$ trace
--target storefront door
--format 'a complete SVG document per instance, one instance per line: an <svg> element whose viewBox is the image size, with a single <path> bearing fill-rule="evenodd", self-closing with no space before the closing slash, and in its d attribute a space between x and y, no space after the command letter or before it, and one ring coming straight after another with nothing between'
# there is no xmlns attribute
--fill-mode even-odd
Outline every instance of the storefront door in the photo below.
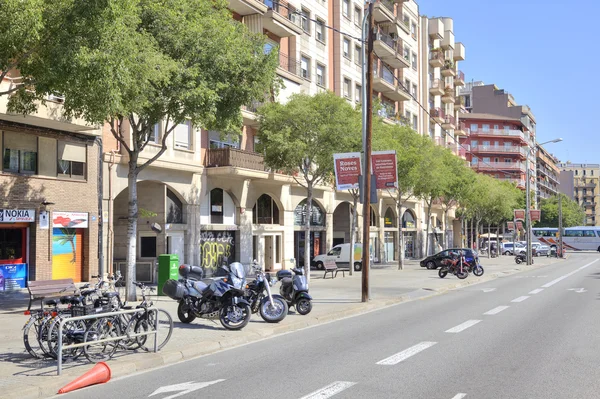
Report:
<svg viewBox="0 0 600 399"><path fill-rule="evenodd" d="M71 278L76 282L81 282L82 278L83 258L83 233L84 229L60 228L53 228L52 247L52 279L58 279Z"/></svg>

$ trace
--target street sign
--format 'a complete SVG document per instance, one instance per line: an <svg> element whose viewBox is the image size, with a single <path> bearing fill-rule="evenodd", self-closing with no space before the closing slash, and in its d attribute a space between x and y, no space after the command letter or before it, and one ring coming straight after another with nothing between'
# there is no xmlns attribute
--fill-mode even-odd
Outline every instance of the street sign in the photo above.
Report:
<svg viewBox="0 0 600 399"><path fill-rule="evenodd" d="M507 229L510 231L514 231L515 227L515 222L507 222Z"/></svg>
<svg viewBox="0 0 600 399"><path fill-rule="evenodd" d="M372 171L376 178L376 189L384 189L388 188L392 189L398 187L397 178L397 172L396 151L378 151L372 153Z"/></svg>
<svg viewBox="0 0 600 399"><path fill-rule="evenodd" d="M336 189L338 190L359 189L359 176L361 173L361 154L357 152L355 153L346 153L334 154L334 167L336 183Z"/></svg>
<svg viewBox="0 0 600 399"><path fill-rule="evenodd" d="M514 219L516 220L520 220L524 221L526 218L526 213L524 209L515 209L514 212Z"/></svg>
<svg viewBox="0 0 600 399"><path fill-rule="evenodd" d="M541 211L539 210L530 210L530 217L532 222L541 220Z"/></svg>

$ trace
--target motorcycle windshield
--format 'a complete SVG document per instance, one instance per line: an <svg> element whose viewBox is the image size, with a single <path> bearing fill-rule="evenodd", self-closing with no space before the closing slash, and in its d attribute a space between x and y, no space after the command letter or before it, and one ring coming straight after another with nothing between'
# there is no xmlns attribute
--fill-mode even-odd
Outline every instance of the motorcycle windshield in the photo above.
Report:
<svg viewBox="0 0 600 399"><path fill-rule="evenodd" d="M232 284L235 288L240 289L243 287L245 280L245 275L246 275L244 266L239 262L235 262L229 265L231 280L232 280Z"/></svg>
<svg viewBox="0 0 600 399"><path fill-rule="evenodd" d="M305 291L307 290L306 277L304 276L295 276L293 280L293 284L295 292L296 291Z"/></svg>

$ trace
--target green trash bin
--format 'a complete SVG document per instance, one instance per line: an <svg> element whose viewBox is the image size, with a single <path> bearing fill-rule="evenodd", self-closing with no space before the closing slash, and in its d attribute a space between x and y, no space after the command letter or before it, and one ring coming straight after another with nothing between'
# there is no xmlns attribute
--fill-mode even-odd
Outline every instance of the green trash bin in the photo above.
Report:
<svg viewBox="0 0 600 399"><path fill-rule="evenodd" d="M158 295L164 295L162 291L163 286L166 281L170 279L179 280L179 275L178 271L179 267L179 262L178 255L174 254L164 254L158 256Z"/></svg>

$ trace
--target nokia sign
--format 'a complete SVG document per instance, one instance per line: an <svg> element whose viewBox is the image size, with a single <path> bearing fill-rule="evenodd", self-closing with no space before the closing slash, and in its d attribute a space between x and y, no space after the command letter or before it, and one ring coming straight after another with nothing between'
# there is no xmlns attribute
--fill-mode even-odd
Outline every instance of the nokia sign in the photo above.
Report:
<svg viewBox="0 0 600 399"><path fill-rule="evenodd" d="M0 223L4 223L27 222L35 222L35 210L24 210L4 209L0 209Z"/></svg>

